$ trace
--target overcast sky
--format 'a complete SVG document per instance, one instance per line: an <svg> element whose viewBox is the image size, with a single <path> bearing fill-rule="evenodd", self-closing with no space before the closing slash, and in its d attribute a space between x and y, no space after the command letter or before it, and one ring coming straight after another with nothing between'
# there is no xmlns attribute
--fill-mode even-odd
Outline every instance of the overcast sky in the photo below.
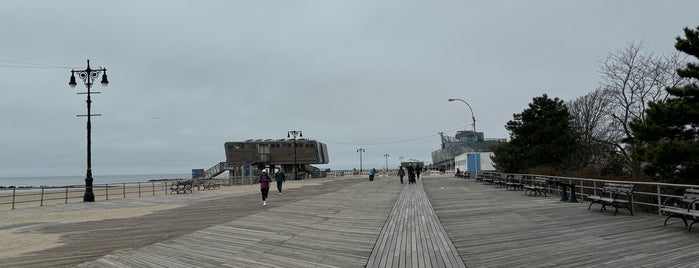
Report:
<svg viewBox="0 0 699 268"><path fill-rule="evenodd" d="M545 0L527 1L302 0L280 1L58 1L4 0L0 4L0 176L84 175L86 164L86 119L75 115L86 113L85 96L75 94L87 90L81 82L74 90L68 86L71 68L84 69L89 58L93 67L106 67L110 83L108 87L94 86L103 94L93 95L92 112L104 115L92 120L92 161L95 177L102 175L174 173L188 174L193 168L207 168L225 159L224 142L263 138L285 138L288 130L301 130L305 138L320 140L328 145L330 163L320 168L350 169L359 167L358 147L364 148L363 168L383 168L388 153L389 166L397 166L399 157L431 162L430 152L440 147L439 131L453 136L457 130L471 128L471 114L466 104L446 101L450 98L462 98L472 106L477 128L488 138L509 138L504 126L514 113L521 113L534 97L546 94L566 101L589 93L599 85L598 66L610 54L627 47L632 42L642 42L646 50L664 53L672 51L676 36L682 36L682 28L699 26L699 0L658 1Z"/></svg>

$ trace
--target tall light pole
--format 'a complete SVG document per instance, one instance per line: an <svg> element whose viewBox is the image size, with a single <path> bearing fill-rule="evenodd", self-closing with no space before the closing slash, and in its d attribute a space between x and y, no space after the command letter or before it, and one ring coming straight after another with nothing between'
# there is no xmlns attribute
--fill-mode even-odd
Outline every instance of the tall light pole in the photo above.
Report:
<svg viewBox="0 0 699 268"><path fill-rule="evenodd" d="M98 94L101 92L92 92L91 89L94 81L102 74L101 85L106 87L109 83L107 79L106 68L91 69L89 60L87 60L87 68L83 70L71 70L71 75L69 83L69 87L73 88L77 85L75 77L76 73L83 81L87 88L87 92L82 92L77 94L87 94L87 115L78 115L78 117L87 116L87 166L85 182L85 191L83 199L84 202L95 202L95 197L93 191L93 182L91 166L91 116L101 116L101 114L91 114L91 94Z"/></svg>
<svg viewBox="0 0 699 268"><path fill-rule="evenodd" d="M389 170L388 161L388 157L391 155L387 154L384 154L384 156L386 159L386 166L385 171L386 169L386 174L388 174L388 168Z"/></svg>
<svg viewBox="0 0 699 268"><path fill-rule="evenodd" d="M476 132L476 120L473 111L471 107L467 102L462 99L459 99L451 98L447 100L450 102L456 101L460 101L466 104L471 112L472 120L473 131Z"/></svg>
<svg viewBox="0 0 699 268"><path fill-rule="evenodd" d="M399 157L400 162L400 166L402 166L403 161L404 157L402 156Z"/></svg>
<svg viewBox="0 0 699 268"><path fill-rule="evenodd" d="M287 139L293 137L294 145L294 156L293 154L294 164L293 168L294 170L294 180L298 180L298 175L297 156L297 145L296 140L297 136L302 138L302 131L301 131L291 130L293 131L288 131L287 135Z"/></svg>
<svg viewBox="0 0 699 268"><path fill-rule="evenodd" d="M361 176L362 170L362 153L366 151L364 150L366 149L361 148L357 149L357 151L360 155L360 168L359 173Z"/></svg>
<svg viewBox="0 0 699 268"><path fill-rule="evenodd" d="M474 148L473 148L476 153L475 157L475 161L474 161L476 165L475 170L475 177L477 178L481 166L480 153L478 153L478 144L474 144ZM451 102L457 100L462 102L466 104L468 107L471 113L473 124L472 122L473 127L474 135L476 131L476 125L475 127L476 121L475 116L471 107L467 102L461 99L457 99L451 98L447 100ZM478 137L476 137L476 142L478 142Z"/></svg>

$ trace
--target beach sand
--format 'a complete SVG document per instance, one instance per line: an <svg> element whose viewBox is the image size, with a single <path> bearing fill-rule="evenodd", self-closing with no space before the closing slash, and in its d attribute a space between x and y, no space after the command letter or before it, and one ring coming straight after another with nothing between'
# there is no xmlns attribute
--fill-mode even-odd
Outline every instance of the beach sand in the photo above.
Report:
<svg viewBox="0 0 699 268"><path fill-rule="evenodd" d="M58 235L41 233L36 231L37 228L45 225L78 222L97 221L101 220L138 217L162 210L171 209L183 206L183 204L160 204L156 205L144 205L139 207L119 208L92 208L87 214L85 210L79 210L56 212L40 212L40 210L16 209L0 217L0 245L9 245L0 252L0 257L15 256L51 248L61 245L61 239ZM259 192L259 184L249 185L223 186L215 190L199 191L195 190L193 195L223 195L235 193ZM288 181L284 185L284 190L298 188L308 185L317 185L322 182L315 180L302 180L300 181ZM72 204L63 204L65 196L65 190L53 194L62 197L52 203L45 201L44 206L68 206ZM133 187L127 187L127 198L138 198L138 192L132 193ZM69 192L69 197L82 198L83 190ZM162 192L153 198L168 196ZM37 197L19 196L17 200L24 198L35 198ZM123 199L123 193L120 198L109 198L112 199ZM35 204L26 206L36 207L39 205ZM81 203L81 201L74 201L71 203ZM273 186L271 192L276 192ZM105 200L96 202L110 202Z"/></svg>

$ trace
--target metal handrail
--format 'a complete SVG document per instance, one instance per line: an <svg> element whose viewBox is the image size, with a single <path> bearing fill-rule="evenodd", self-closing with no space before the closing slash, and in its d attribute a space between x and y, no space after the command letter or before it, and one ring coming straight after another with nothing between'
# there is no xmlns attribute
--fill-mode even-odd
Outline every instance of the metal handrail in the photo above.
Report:
<svg viewBox="0 0 699 268"><path fill-rule="evenodd" d="M685 184L678 184L655 182L627 181L583 178L559 176L519 173L504 173L490 172L492 173L506 175L521 176L526 179L530 179L534 177L544 177L551 178L575 184L575 194L582 199L590 195L594 195L598 191L602 189L605 183L621 183L634 185L634 190L633 194L638 197L646 197L644 198L634 198L634 205L643 206L654 210L661 214L660 209L663 205L663 200L667 198L676 197L682 197L679 195L671 193L674 192L681 193L685 188L699 189L699 185ZM551 193L560 195L560 189L549 187ZM644 188L651 188L653 191L644 190ZM653 202L646 202L643 200L653 200Z"/></svg>

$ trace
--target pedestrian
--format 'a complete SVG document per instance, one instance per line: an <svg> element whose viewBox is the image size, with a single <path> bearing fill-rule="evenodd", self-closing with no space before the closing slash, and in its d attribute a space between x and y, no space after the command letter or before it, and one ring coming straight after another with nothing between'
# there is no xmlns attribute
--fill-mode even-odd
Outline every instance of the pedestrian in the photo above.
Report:
<svg viewBox="0 0 699 268"><path fill-rule="evenodd" d="M415 183L415 172L414 168L411 163L407 168L408 172L408 184L412 184Z"/></svg>
<svg viewBox="0 0 699 268"><path fill-rule="evenodd" d="M263 171L258 182L260 183L261 187L261 191L263 202L263 206L266 206L267 204L266 200L268 196L271 181L272 181L270 177L267 172L268 171Z"/></svg>
<svg viewBox="0 0 699 268"><path fill-rule="evenodd" d="M373 167L370 171L370 181L373 181L374 177L376 173L376 169L374 168Z"/></svg>
<svg viewBox="0 0 699 268"><path fill-rule="evenodd" d="M282 185L284 181L285 183L285 175L280 169L275 175L275 179L277 184L278 194L279 195L283 194L282 193Z"/></svg>
<svg viewBox="0 0 699 268"><path fill-rule="evenodd" d="M420 174L422 167L421 168L418 164L415 169L416 177L419 181Z"/></svg>
<svg viewBox="0 0 699 268"><path fill-rule="evenodd" d="M399 168L398 175L400 178L400 183L403 184L403 179L405 175L405 171L401 165Z"/></svg>

